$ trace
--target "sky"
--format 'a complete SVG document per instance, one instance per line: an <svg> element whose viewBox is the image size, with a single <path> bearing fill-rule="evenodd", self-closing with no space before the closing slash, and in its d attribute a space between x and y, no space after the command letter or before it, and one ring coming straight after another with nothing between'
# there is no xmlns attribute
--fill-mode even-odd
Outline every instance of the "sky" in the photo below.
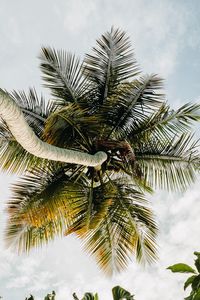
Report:
<svg viewBox="0 0 200 300"><path fill-rule="evenodd" d="M34 87L48 98L48 93L42 86L38 57L41 46L45 45L72 52L82 58L95 45L95 41L101 34L110 29L112 25L122 28L129 35L139 64L144 73L156 73L165 79L165 89L167 101L175 108L187 102L200 102L200 86L199 82L200 74L200 1L196 0L187 1L181 0L59 0L37 0L33 1L21 0L0 0L0 87L9 90L23 90L28 91L28 87ZM163 191L157 191L150 198L153 208L156 213L160 230L158 238L159 250L159 260L154 264L145 268L132 262L127 270L121 274L109 279L98 269L94 261L81 247L80 242L73 237L61 238L38 250L34 250L28 255L18 255L9 249L5 248L3 241L3 232L6 219L5 204L11 194L10 187L17 178L1 172L0 177L0 295L7 300L15 299L22 300L32 292L36 300L41 300L46 293L52 290L57 290L57 300L71 299L74 291L81 297L85 291L99 292L100 300L112 300L111 289L114 285L120 285L135 294L136 300L175 300L183 299L186 295L183 291L183 283L187 276L183 275L176 275L169 272L166 267L178 262L193 263L193 251L200 251L200 207L199 203L200 195L199 187L200 179L184 194L174 194Z"/></svg>

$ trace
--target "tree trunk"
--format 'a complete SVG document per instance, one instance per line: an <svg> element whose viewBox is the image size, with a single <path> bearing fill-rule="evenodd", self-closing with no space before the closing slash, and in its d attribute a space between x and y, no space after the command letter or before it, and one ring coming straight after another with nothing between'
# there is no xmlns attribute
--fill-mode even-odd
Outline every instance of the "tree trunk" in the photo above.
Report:
<svg viewBox="0 0 200 300"><path fill-rule="evenodd" d="M0 89L0 114L2 118L6 123L9 129L16 140L26 151L38 157L61 162L78 164L87 166L94 167L101 165L107 158L107 154L102 151L97 152L96 154L92 155L78 151L70 150L62 148L57 147L46 143L40 140L35 134L26 121L20 108L14 101L7 93Z"/></svg>

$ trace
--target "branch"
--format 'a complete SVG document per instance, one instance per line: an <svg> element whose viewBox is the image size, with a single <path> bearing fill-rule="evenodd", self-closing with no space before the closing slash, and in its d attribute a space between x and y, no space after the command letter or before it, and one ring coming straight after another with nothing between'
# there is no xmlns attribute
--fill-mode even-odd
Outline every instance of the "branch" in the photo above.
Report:
<svg viewBox="0 0 200 300"><path fill-rule="evenodd" d="M50 160L59 161L67 163L71 163L83 165L93 167L101 165L107 158L107 153L100 151L93 155L86 153L81 152L57 147L49 144L40 140L35 134L26 121L20 108L7 93L0 89L0 114L3 119L6 123L9 129L16 140L26 151L38 157L43 158Z"/></svg>

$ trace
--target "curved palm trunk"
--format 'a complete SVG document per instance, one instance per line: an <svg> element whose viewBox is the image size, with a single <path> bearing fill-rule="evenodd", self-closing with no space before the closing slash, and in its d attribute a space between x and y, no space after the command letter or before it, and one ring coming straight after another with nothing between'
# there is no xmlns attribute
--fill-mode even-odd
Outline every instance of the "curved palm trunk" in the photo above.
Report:
<svg viewBox="0 0 200 300"><path fill-rule="evenodd" d="M9 129L19 144L27 151L35 156L51 160L78 164L93 167L101 165L107 158L107 154L102 151L97 152L96 154L92 155L78 151L70 150L57 147L46 143L40 140L35 134L26 121L21 110L13 100L7 93L0 89L0 114L3 119L6 123Z"/></svg>

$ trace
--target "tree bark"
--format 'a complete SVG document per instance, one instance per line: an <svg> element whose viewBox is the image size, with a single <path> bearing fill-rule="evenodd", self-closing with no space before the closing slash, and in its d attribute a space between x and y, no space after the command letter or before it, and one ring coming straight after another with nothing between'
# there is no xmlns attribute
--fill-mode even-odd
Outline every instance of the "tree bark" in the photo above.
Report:
<svg viewBox="0 0 200 300"><path fill-rule="evenodd" d="M87 166L91 167L95 167L101 165L107 158L107 154L101 150L93 155L87 153L61 148L54 146L42 141L36 136L34 132L31 128L26 121L22 112L18 105L14 101L7 93L0 89L0 115L7 125L12 134L18 143L28 152L38 157L61 162L78 164Z"/></svg>

